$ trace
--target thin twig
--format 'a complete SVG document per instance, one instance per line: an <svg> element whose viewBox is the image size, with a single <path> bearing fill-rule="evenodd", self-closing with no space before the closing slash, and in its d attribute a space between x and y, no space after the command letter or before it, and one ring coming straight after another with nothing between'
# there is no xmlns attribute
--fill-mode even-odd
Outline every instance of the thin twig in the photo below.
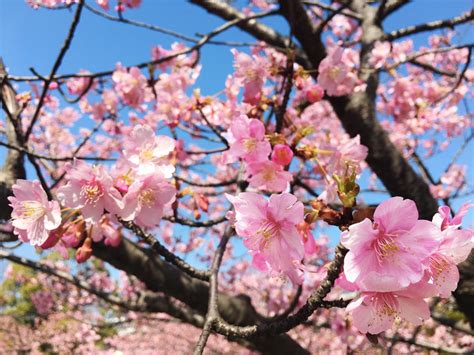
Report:
<svg viewBox="0 0 474 355"><path fill-rule="evenodd" d="M461 15L451 19L443 20L439 20L405 28L394 31L384 36L384 40L392 41L398 39L411 35L419 33L447 27L452 29L454 26L468 22L474 19L474 9Z"/></svg>
<svg viewBox="0 0 474 355"><path fill-rule="evenodd" d="M25 134L25 142L27 142L29 137L38 118L45 99L48 92L49 86L54 79L54 77L61 64L64 57L69 48L71 43L74 36L75 31L79 22L82 10L84 4L84 0L79 0L75 14L67 35L59 54L54 64L48 77L43 84L44 85L35 111L32 118L31 122Z"/></svg>
<svg viewBox="0 0 474 355"><path fill-rule="evenodd" d="M200 280L207 281L209 280L209 272L196 269L179 257L175 255L171 252L149 233L144 232L141 228L131 221L126 221L120 220L123 226L124 226L138 236L142 240L150 246L154 252L164 257L164 259L174 265L187 274L192 277Z"/></svg>

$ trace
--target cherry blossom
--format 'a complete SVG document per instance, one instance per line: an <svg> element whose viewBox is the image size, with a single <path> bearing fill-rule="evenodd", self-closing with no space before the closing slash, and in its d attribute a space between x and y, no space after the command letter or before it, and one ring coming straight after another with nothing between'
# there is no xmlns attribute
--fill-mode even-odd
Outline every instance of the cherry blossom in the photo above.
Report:
<svg viewBox="0 0 474 355"><path fill-rule="evenodd" d="M164 208L169 205L174 201L176 193L176 189L159 174L154 173L135 180L129 188L123 199L124 203L124 207L120 214L125 221L135 220L138 225L148 227L152 227L159 224L164 212Z"/></svg>
<svg viewBox="0 0 474 355"><path fill-rule="evenodd" d="M440 232L436 225L428 221L418 220L418 213L415 203L410 200L405 200L400 197L394 197L379 205L375 211L373 223L368 219L349 227L349 231L341 236L341 242L349 251L344 262L344 272L348 280L355 283L362 289L366 291L395 291L419 281L423 276L423 269L421 261L432 254L436 249L441 238Z"/></svg>
<svg viewBox="0 0 474 355"><path fill-rule="evenodd" d="M277 164L270 160L264 161L255 161L247 164L246 175L251 177L249 179L250 186L259 188L275 192L281 192L287 189L289 183L292 179L292 174L289 172L284 170L280 164Z"/></svg>
<svg viewBox="0 0 474 355"><path fill-rule="evenodd" d="M356 79L355 74L351 73L351 69L347 62L343 57L345 51L340 47L333 47L326 58L322 60L317 71L319 72L317 82L330 96L340 96L353 90L356 83Z"/></svg>
<svg viewBox="0 0 474 355"><path fill-rule="evenodd" d="M61 222L61 214L59 205L57 201L49 201L46 194L39 181L29 181L19 179L13 186L13 194L8 199L13 210L11 215L13 220L12 224L15 232L23 242L29 242L35 246L40 246L46 242L50 232L57 228Z"/></svg>
<svg viewBox="0 0 474 355"><path fill-rule="evenodd" d="M397 317L408 320L415 325L420 325L422 322L430 317L430 313L428 305L423 299L413 298L409 297L402 293L394 292L384 292L380 293L368 292L362 294L359 298L348 305L347 311L351 313L354 325L358 330L364 333L377 334L390 328Z"/></svg>
<svg viewBox="0 0 474 355"><path fill-rule="evenodd" d="M270 143L265 138L265 128L262 122L256 119L250 119L244 115L240 115L233 120L231 124L230 129L227 133L227 138L231 146L230 145L229 155L236 159L240 158L246 161L263 161L267 159L271 151Z"/></svg>
<svg viewBox="0 0 474 355"><path fill-rule="evenodd" d="M302 283L301 275L298 271L297 266L304 257L304 247L296 226L303 221L303 206L301 202L297 201L296 197L288 193L276 195L271 195L268 201L262 196L255 193L245 192L236 196L226 195L229 201L233 204L236 214L236 221L235 226L237 234L245 238L244 244L256 254L254 261L257 266L265 263L274 271L286 274L294 283L298 284Z"/></svg>
<svg viewBox="0 0 474 355"><path fill-rule="evenodd" d="M58 196L64 205L67 207L80 210L85 219L98 222L102 216L105 210L112 213L119 213L122 208L121 196L118 190L114 187L112 178L105 169L105 166L91 166L79 160L75 160L73 164L66 166L68 183L58 190Z"/></svg>
<svg viewBox="0 0 474 355"><path fill-rule="evenodd" d="M175 149L175 142L172 138L165 136L156 136L153 130L148 125L136 125L124 143L125 147L123 154L124 158L137 173L137 174L144 175L152 173L156 171L162 174L166 177L170 177L174 171L174 166L170 164L164 159Z"/></svg>

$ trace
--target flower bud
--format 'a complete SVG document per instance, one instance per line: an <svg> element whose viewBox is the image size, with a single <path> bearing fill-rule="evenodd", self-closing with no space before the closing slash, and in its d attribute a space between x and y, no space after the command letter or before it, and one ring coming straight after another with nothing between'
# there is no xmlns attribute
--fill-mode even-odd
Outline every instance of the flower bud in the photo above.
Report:
<svg viewBox="0 0 474 355"><path fill-rule="evenodd" d="M335 174L334 173L333 177L336 182L338 190L337 191L339 198L342 203L344 207L350 208L355 206L356 202L356 198L360 191L360 187L356 182L356 170L353 168L351 173L348 172L348 168L343 176L341 177Z"/></svg>
<svg viewBox="0 0 474 355"><path fill-rule="evenodd" d="M288 145L284 144L278 144L274 146L271 158L273 162L274 162L280 165L285 166L289 165L293 157L293 153L291 149Z"/></svg>
<svg viewBox="0 0 474 355"><path fill-rule="evenodd" d="M82 263L86 261L91 257L92 253L92 240L91 238L87 238L81 247L77 249L75 258L78 263Z"/></svg>

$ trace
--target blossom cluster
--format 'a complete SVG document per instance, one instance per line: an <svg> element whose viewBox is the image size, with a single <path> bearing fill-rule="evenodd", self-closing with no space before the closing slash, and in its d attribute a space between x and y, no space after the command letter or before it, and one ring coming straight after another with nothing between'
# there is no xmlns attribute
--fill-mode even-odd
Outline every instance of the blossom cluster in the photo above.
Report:
<svg viewBox="0 0 474 355"><path fill-rule="evenodd" d="M351 225L341 238L341 243L349 250L344 261L344 272L339 281L340 286L350 291L358 292L358 297L350 303L347 309L352 315L355 327L364 333L376 334L390 328L396 318L402 318L416 325L429 318L430 314L428 305L424 299L436 296L447 298L456 289L459 278L457 264L465 260L474 246L474 231L469 229L459 230L461 221L470 206L465 204L455 217L451 219L449 207L441 207L432 221L418 220L418 212L414 201L393 197L379 205L375 211L372 221L367 218L361 222Z"/></svg>
<svg viewBox="0 0 474 355"><path fill-rule="evenodd" d="M33 245L45 249L55 246L64 254L67 247L80 247L76 253L76 259L80 262L87 260L92 252L92 242L104 241L106 245L117 246L120 242L121 235L119 230L117 217L125 221L133 221L138 225L144 227L153 227L159 224L165 210L174 202L176 189L169 180L175 170L168 157L175 147L174 140L166 136L156 136L153 130L145 125L136 125L124 143L123 153L111 168L107 169L104 165L90 165L81 160L76 160L66 165L65 184L57 190L57 201L48 201L46 193L38 181L18 180L13 187L13 196L9 197L11 203L14 232L24 242L29 242Z"/></svg>
<svg viewBox="0 0 474 355"><path fill-rule="evenodd" d="M250 119L245 115L240 115L233 120L227 134L227 138L230 144L230 148L228 154L228 162L234 161L240 158L246 163L246 178L249 182L251 187L262 189L275 192L281 192L287 189L289 183L292 179L292 174L284 169L284 168L290 164L293 157L293 153L290 147L285 144L278 144L274 146L272 151L271 144L265 136L265 128L263 123L256 119ZM271 152L271 159L268 158Z"/></svg>

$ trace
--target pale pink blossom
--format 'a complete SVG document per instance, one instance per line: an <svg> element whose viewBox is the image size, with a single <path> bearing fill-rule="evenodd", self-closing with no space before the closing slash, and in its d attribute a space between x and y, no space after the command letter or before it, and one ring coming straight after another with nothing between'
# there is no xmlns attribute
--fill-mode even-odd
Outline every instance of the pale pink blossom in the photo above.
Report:
<svg viewBox="0 0 474 355"><path fill-rule="evenodd" d="M391 48L391 43L389 42L383 42L377 41L374 46L371 53L371 57L369 63L375 68L381 68L385 63L386 65L386 61L390 54Z"/></svg>
<svg viewBox="0 0 474 355"><path fill-rule="evenodd" d="M152 227L158 225L163 215L164 209L168 206L175 200L176 190L173 186L157 173L154 173L137 180L129 187L128 191L124 197L124 208L121 214L122 218L127 221L134 220L138 225L146 227Z"/></svg>
<svg viewBox="0 0 474 355"><path fill-rule="evenodd" d="M118 213L121 209L122 204L120 192L114 186L113 179L107 172L104 166L91 166L80 160L75 160L73 164L68 164L66 168L67 174L66 176L67 184L58 190L58 197L67 208L80 209L84 219L92 221L99 221L105 210L111 213Z"/></svg>
<svg viewBox="0 0 474 355"><path fill-rule="evenodd" d="M97 5L98 5L103 9L106 11L110 10L109 9L109 0L96 0Z"/></svg>
<svg viewBox="0 0 474 355"><path fill-rule="evenodd" d="M123 154L127 162L136 170L137 174L145 175L156 171L167 177L171 177L175 169L173 165L169 164L165 159L175 148L175 142L172 138L165 136L156 136L152 128L146 125L136 125L133 129L129 136L124 143L125 148Z"/></svg>
<svg viewBox="0 0 474 355"><path fill-rule="evenodd" d="M342 175L346 171L348 166L354 167L359 170L360 164L366 159L368 152L368 148L360 143L360 136L358 135L339 145L332 155L329 164L328 168L332 171Z"/></svg>
<svg viewBox="0 0 474 355"><path fill-rule="evenodd" d="M264 83L268 74L266 66L266 61L262 58L254 55L250 56L244 52L239 52L235 49L230 50L234 56L234 60L235 76L240 79L241 79L244 85L244 102L252 104L257 104L260 100Z"/></svg>
<svg viewBox="0 0 474 355"><path fill-rule="evenodd" d="M331 96L339 96L350 93L356 85L357 80L350 67L343 59L344 49L340 47L335 47L330 50L326 58L323 59L320 64L318 70L318 76L317 80L319 85Z"/></svg>
<svg viewBox="0 0 474 355"><path fill-rule="evenodd" d="M291 182L293 177L291 173L285 170L281 165L277 164L269 160L264 161L254 161L247 164L246 175L251 187L254 187L274 192L281 192L287 189L289 182Z"/></svg>
<svg viewBox="0 0 474 355"><path fill-rule="evenodd" d="M297 267L300 263L304 256L304 246L296 225L303 221L304 209L303 205L294 195L287 193L272 195L268 201L262 196L256 193L246 192L235 196L225 194L234 207L236 215L235 229L238 235L245 238L244 243L255 255L254 259L255 265L264 269L266 265L276 272L286 274L294 283L301 284L302 276Z"/></svg>
<svg viewBox="0 0 474 355"><path fill-rule="evenodd" d="M18 179L12 188L13 192L13 196L7 197L13 210L11 214L14 233L18 235L22 241L29 242L35 246L40 246L47 241L50 232L57 228L61 223L61 215L59 203L55 201L49 201L46 193L38 181L29 181Z"/></svg>
<svg viewBox="0 0 474 355"><path fill-rule="evenodd" d="M106 215L101 219L99 223L95 223L91 226L90 231L90 236L94 242L99 242L103 240L105 245L109 246L116 247L120 244L121 240L121 233L118 222L114 216L110 215Z"/></svg>
<svg viewBox="0 0 474 355"><path fill-rule="evenodd" d="M283 166L286 166L290 164L293 157L293 152L289 146L285 144L278 144L273 147L271 158L273 162Z"/></svg>
<svg viewBox="0 0 474 355"><path fill-rule="evenodd" d="M240 158L246 161L256 161L267 160L271 150L271 145L265 138L265 128L262 122L256 119L250 119L245 115L241 115L233 119L229 130L226 135L230 145L229 155L236 159Z"/></svg>
<svg viewBox="0 0 474 355"><path fill-rule="evenodd" d="M115 85L115 89L125 104L137 108L145 101L147 81L146 77L141 73L139 68L133 67L128 70L118 63L116 69L112 75L112 79Z"/></svg>
<svg viewBox="0 0 474 355"><path fill-rule="evenodd" d="M430 317L430 311L428 305L423 299L418 297L412 298L404 292L387 292L381 293L371 292L367 292L361 294L358 298L350 303L346 309L352 314L353 324L360 332L364 333L377 334L391 328L395 319L400 318L407 320L416 325L420 325L422 322Z"/></svg>
<svg viewBox="0 0 474 355"><path fill-rule="evenodd" d="M122 0L122 3L126 6L130 8L137 8L141 5L141 1L143 0Z"/></svg>
<svg viewBox="0 0 474 355"><path fill-rule="evenodd" d="M82 95L89 87L89 89L94 87L91 83L92 79L88 77L75 77L77 78L72 78L67 81L66 85L68 89L69 92L74 95ZM81 70L78 74L90 74L90 72L85 70Z"/></svg>
<svg viewBox="0 0 474 355"><path fill-rule="evenodd" d="M447 228L451 226L459 227L461 224L463 218L468 212L471 207L474 207L474 205L470 203L464 203L459 209L455 216L451 218L451 209L447 206L442 206L438 209L438 213L433 216L433 221L441 230L445 230Z"/></svg>
<svg viewBox="0 0 474 355"><path fill-rule="evenodd" d="M449 297L456 288L459 280L459 272L456 265L467 259L474 246L474 231L470 229L459 230L462 218L468 210L471 205L464 204L456 216L451 220L449 207L445 206L439 208L439 212L433 217L433 221L442 231L440 242L437 250L423 261L426 270L424 279L421 283L427 283L432 286L433 290L432 296Z"/></svg>
<svg viewBox="0 0 474 355"><path fill-rule="evenodd" d="M383 292L390 291L395 291L408 286L421 280L424 270L421 262L435 251L441 238L439 228L432 222L418 219L418 213L415 203L410 200L404 200L400 197L392 197L378 206L374 214L374 223L367 218L362 222L351 225L348 232L344 233L341 238L342 243L349 251L345 258L344 265L344 272L348 281L356 283L362 290Z"/></svg>

